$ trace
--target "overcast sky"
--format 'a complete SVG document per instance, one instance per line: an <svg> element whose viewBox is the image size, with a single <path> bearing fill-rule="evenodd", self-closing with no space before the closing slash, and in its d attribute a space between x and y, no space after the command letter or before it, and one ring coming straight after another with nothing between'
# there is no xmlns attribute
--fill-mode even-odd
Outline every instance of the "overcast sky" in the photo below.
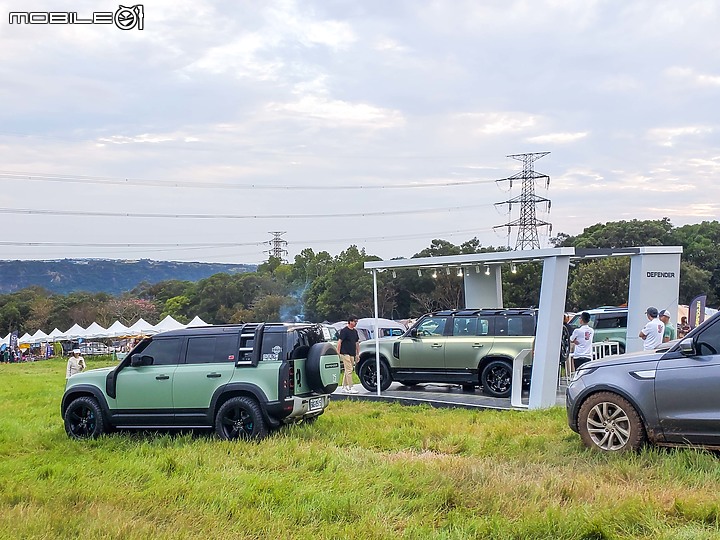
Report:
<svg viewBox="0 0 720 540"><path fill-rule="evenodd" d="M270 1L149 0L143 3L143 29L122 30L114 24L9 24L9 12L73 11L81 18L118 9L118 3L101 0L0 0L0 258L8 259L99 257L261 263L272 231L284 231L290 260L305 247L336 254L353 244L383 258L410 257L439 237L458 244L476 236L483 245L508 245L507 229L492 229L520 216L494 204L520 195L520 183L493 182L521 172L523 164L507 155L534 152L551 152L535 163L535 171L549 175L550 186L538 182L536 194L553 202L549 214L539 205L537 217L552 224L552 233L576 234L598 222L669 217L675 226L717 219L720 196L720 1L678 0ZM548 244L546 229L539 229L544 248Z"/></svg>

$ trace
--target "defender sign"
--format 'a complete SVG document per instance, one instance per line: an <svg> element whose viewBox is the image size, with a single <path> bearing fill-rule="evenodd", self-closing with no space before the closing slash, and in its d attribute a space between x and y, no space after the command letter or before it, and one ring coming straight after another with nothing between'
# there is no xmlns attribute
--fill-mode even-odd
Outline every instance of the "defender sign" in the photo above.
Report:
<svg viewBox="0 0 720 540"><path fill-rule="evenodd" d="M140 30L144 30L144 8L142 4L128 7L120 5L115 12L93 12L85 16L80 15L76 12L9 12L9 24L106 24L115 24L120 30L130 30L136 28Z"/></svg>

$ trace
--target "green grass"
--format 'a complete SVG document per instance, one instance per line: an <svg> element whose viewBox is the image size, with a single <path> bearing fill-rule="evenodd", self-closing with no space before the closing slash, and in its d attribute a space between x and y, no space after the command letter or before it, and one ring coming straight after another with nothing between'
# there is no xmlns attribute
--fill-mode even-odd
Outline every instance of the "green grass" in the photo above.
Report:
<svg viewBox="0 0 720 540"><path fill-rule="evenodd" d="M64 360L52 360L28 364L0 365L0 538L134 538L421 539L699 539L720 538L720 462L715 455L704 451L648 449L639 454L608 456L585 450L566 425L564 409L512 412L451 410L346 401L335 402L314 425L286 427L260 443L228 443L204 434L118 433L93 441L76 442L66 437L58 409L64 386ZM109 362L89 359L89 369Z"/></svg>

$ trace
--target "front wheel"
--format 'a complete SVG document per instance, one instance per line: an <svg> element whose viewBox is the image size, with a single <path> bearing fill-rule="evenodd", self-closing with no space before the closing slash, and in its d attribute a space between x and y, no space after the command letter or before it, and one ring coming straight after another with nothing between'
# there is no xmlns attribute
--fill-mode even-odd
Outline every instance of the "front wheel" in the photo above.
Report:
<svg viewBox="0 0 720 540"><path fill-rule="evenodd" d="M362 362L358 369L358 376L363 387L370 392L375 392L377 389L377 372L376 363L373 359L369 359ZM380 362L380 390L385 392L392 382L388 366L382 359Z"/></svg>
<svg viewBox="0 0 720 540"><path fill-rule="evenodd" d="M64 424L66 432L70 437L77 439L82 439L97 438L106 431L105 424L100 407L96 399L84 396L73 400L67 408L64 417Z"/></svg>
<svg viewBox="0 0 720 540"><path fill-rule="evenodd" d="M500 397L504 398L510 396L512 379L512 368L508 362L501 360L493 360L486 365L481 374L481 383L484 392L493 397Z"/></svg>
<svg viewBox="0 0 720 540"><path fill-rule="evenodd" d="M634 407L625 399L616 394L608 392L600 392L587 399L580 408L578 419L578 426L583 443L589 448L604 451L617 452L637 450L645 443L646 433L641 419Z"/></svg>
<svg viewBox="0 0 720 540"><path fill-rule="evenodd" d="M247 440L254 439L261 439L267 436L268 429L257 401L249 397L241 396L232 398L223 404L217 414L215 424L216 433L221 439L230 440L243 439Z"/></svg>

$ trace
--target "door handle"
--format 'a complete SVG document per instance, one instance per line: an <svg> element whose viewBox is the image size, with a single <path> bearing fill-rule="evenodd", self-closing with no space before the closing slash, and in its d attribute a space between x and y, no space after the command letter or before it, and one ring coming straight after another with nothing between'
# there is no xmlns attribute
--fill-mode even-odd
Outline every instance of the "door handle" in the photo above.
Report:
<svg viewBox="0 0 720 540"><path fill-rule="evenodd" d="M170 378L168 375L159 375L155 377L157 381L158 380L166 380Z"/></svg>
<svg viewBox="0 0 720 540"><path fill-rule="evenodd" d="M484 346L484 345L479 343L475 343L471 346L474 348L480 348Z"/></svg>
<svg viewBox="0 0 720 540"><path fill-rule="evenodd" d="M218 378L222 376L220 373L210 373L205 376L208 378Z"/></svg>
<svg viewBox="0 0 720 540"><path fill-rule="evenodd" d="M441 348L443 344L435 343L430 346L433 348Z"/></svg>

